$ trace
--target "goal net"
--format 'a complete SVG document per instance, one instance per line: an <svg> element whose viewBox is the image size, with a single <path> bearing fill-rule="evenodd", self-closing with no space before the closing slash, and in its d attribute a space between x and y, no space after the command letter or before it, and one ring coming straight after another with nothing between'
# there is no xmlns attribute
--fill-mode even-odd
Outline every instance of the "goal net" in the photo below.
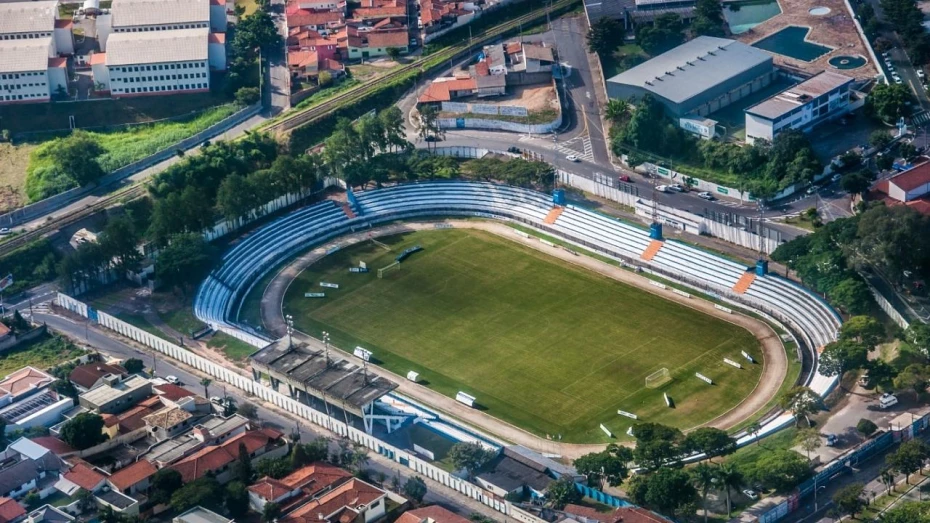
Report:
<svg viewBox="0 0 930 523"><path fill-rule="evenodd" d="M391 247L373 238L371 238L371 242L375 245L387 251L392 251Z"/></svg>
<svg viewBox="0 0 930 523"><path fill-rule="evenodd" d="M378 269L378 279L382 279L385 273L396 270L399 271L400 269L400 263L396 261L382 268Z"/></svg>
<svg viewBox="0 0 930 523"><path fill-rule="evenodd" d="M648 388L657 388L667 383L672 380L668 368L663 368L649 375L645 379L645 386Z"/></svg>

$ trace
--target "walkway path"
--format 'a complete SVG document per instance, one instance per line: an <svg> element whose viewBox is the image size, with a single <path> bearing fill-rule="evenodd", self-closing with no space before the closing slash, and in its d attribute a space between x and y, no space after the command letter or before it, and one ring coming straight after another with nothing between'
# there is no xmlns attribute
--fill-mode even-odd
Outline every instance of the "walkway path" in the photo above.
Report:
<svg viewBox="0 0 930 523"><path fill-rule="evenodd" d="M728 314L715 308L713 304L701 299L690 299L652 285L647 278L587 256L574 255L564 250L545 246L533 238L527 239L512 233L513 229L500 223L472 221L446 220L453 227L483 230L547 253L552 256L708 314L747 329L759 339L763 353L763 370L761 379L751 394L737 406L705 425L725 429L736 425L761 411L777 392L786 375L788 366L786 353L781 341L768 325L750 317L738 314ZM380 367L374 366L370 370L398 383L399 392L504 439L546 453L553 453L572 459L587 453L603 450L603 444L572 444L549 441L482 412L471 409L438 392L414 383ZM336 246L343 248L372 238L422 230L434 230L437 222L413 222L394 224L345 236L327 244L315 248L296 259L278 273L264 290L261 302L261 315L265 330L281 337L286 332L282 309L283 299L289 285L305 268L326 255L326 251ZM322 342L300 332L298 338L313 347L323 349Z"/></svg>

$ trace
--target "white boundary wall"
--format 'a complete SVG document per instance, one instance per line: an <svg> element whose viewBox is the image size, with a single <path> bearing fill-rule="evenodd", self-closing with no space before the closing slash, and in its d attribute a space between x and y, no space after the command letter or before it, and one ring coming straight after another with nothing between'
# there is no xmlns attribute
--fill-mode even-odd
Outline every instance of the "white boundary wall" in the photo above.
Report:
<svg viewBox="0 0 930 523"><path fill-rule="evenodd" d="M198 370L216 379L220 380L264 401L271 403L293 415L348 439L408 467L418 473L459 492L505 515L513 514L513 508L509 502L492 495L483 489L457 477L418 458L415 454L392 446L368 434L314 409L228 368L219 365L178 346L131 325L101 311L96 311L96 320L98 324ZM56 304L76 314L92 319L86 304L62 293L57 293ZM525 513L521 513L519 518L526 523L545 523ZM263 341L260 346L267 344Z"/></svg>

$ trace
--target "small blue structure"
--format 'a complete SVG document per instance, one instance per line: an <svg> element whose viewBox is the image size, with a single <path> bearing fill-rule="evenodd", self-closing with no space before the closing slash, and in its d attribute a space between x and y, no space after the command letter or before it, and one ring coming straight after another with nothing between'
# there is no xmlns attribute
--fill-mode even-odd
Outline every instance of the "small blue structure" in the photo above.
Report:
<svg viewBox="0 0 930 523"><path fill-rule="evenodd" d="M557 189L553 191L553 203L556 205L563 206L566 204L565 191L564 189Z"/></svg>
<svg viewBox="0 0 930 523"><path fill-rule="evenodd" d="M758 259L756 265L756 276L765 276L768 272L768 261L763 259Z"/></svg>
<svg viewBox="0 0 930 523"><path fill-rule="evenodd" d="M662 241L663 239L662 224L657 222L653 222L650 226L650 233L649 235L650 239L655 240Z"/></svg>
<svg viewBox="0 0 930 523"><path fill-rule="evenodd" d="M361 210L357 200L351 188L347 188L347 198L348 202L352 209L357 215L361 215Z"/></svg>

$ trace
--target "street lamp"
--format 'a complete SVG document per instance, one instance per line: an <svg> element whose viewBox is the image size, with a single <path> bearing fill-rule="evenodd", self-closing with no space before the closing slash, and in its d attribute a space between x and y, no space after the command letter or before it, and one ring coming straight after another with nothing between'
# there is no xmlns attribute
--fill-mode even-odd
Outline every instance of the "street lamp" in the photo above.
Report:
<svg viewBox="0 0 930 523"><path fill-rule="evenodd" d="M292 337L293 331L293 316L289 314L285 316L287 336L288 336L288 346L290 349L293 345Z"/></svg>
<svg viewBox="0 0 930 523"><path fill-rule="evenodd" d="M330 339L330 334L324 330L322 333L322 339L324 344L325 356L327 366L329 363L329 347L328 347Z"/></svg>

